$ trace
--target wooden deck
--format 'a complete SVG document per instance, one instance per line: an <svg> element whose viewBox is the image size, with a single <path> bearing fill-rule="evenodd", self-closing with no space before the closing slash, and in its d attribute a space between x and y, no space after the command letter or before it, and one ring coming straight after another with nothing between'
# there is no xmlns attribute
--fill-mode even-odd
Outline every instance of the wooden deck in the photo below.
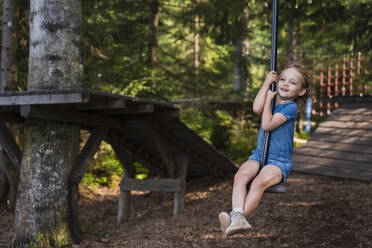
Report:
<svg viewBox="0 0 372 248"><path fill-rule="evenodd" d="M232 175L236 170L235 164L185 125L179 120L180 109L179 105L124 96L86 89L74 89L70 90L39 91L7 93L0 94L0 117L2 122L23 122L28 118L35 118L79 124L85 129L91 130L98 127L108 127L113 132L119 133L122 138L126 139L126 143L132 152L143 160L147 161L147 165L152 165L155 169L162 170L164 166L153 137L154 131L165 139L169 145L170 154L175 154L176 150L185 151L189 157L188 176L206 175L211 173L221 176Z"/></svg>
<svg viewBox="0 0 372 248"><path fill-rule="evenodd" d="M296 149L293 156L293 170L295 171L320 175L330 176L367 181L372 181L372 96L363 97L353 96L340 101L340 106L322 123L321 123L307 143Z"/></svg>

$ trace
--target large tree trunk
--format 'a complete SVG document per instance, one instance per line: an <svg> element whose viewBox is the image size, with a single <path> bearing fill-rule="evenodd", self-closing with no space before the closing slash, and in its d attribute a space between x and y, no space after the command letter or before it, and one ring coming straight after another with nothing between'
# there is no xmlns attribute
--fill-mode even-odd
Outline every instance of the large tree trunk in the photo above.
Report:
<svg viewBox="0 0 372 248"><path fill-rule="evenodd" d="M247 38L248 13L248 8L244 8L241 18L237 23L239 31L236 35L235 41L235 45L234 58L235 56L234 65L234 90L239 91L245 89L249 90L250 87L247 85L248 79L248 72L247 65L246 52L247 48L246 47L245 42Z"/></svg>
<svg viewBox="0 0 372 248"><path fill-rule="evenodd" d="M3 0L3 9L2 32L2 38L1 45L2 43L1 54L0 87L0 92L7 91L14 91L17 89L16 76L16 66L15 62L16 52L15 53L16 45L16 33L15 10L15 0Z"/></svg>
<svg viewBox="0 0 372 248"><path fill-rule="evenodd" d="M151 34L150 32L148 47L148 62L152 69L154 69L157 58L156 55L156 50L158 43L158 29L160 14L159 9L160 3L159 5L159 0L152 0L150 4L150 8L151 12L149 23Z"/></svg>
<svg viewBox="0 0 372 248"><path fill-rule="evenodd" d="M23 156L21 167L20 182L16 208L15 225L15 235L13 241L13 247L24 247L32 243L43 247L50 245L54 247L66 246L71 244L71 239L68 222L68 178L79 149L79 138L80 130L78 126L39 120L27 120L25 127L25 136ZM61 0L57 1L43 0L30 0L30 54L28 84L28 90L67 89L81 86L82 69L80 51L81 2L77 0Z"/></svg>
<svg viewBox="0 0 372 248"><path fill-rule="evenodd" d="M0 88L0 92L9 91L17 91L17 79L16 54L17 41L16 30L17 21L16 23L16 1L12 0L3 0L3 10L1 50ZM16 195L18 184L19 173L12 164L3 164L7 162L6 154L2 151L0 151L0 174L0 202L8 202L9 199L9 204L3 204L8 207L10 211L14 211L16 199Z"/></svg>
<svg viewBox="0 0 372 248"><path fill-rule="evenodd" d="M295 27L294 20L295 22L293 15L291 15L289 20L288 29L288 48L287 63L288 65L292 64L295 60L295 48L296 44L295 35ZM295 11L296 0L291 0L291 10L293 14L296 10Z"/></svg>

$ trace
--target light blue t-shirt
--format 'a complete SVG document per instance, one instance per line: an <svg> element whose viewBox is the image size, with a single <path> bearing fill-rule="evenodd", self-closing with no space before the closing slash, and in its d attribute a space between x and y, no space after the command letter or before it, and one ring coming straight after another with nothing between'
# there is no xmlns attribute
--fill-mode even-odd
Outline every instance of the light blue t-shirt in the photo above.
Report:
<svg viewBox="0 0 372 248"><path fill-rule="evenodd" d="M285 123L275 129L271 131L268 153L268 159L277 159L281 156L281 159L287 159L291 161L292 158L293 148L294 128L298 110L297 104L294 102L290 102L282 104L276 104L274 109L274 113L281 113L289 119ZM264 132L261 125L257 141L257 148L253 152L261 157L262 151Z"/></svg>

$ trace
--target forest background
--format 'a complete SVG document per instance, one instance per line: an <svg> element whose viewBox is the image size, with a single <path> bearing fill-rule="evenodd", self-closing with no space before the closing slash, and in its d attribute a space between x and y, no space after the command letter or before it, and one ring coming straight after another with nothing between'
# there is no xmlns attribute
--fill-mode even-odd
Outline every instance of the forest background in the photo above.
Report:
<svg viewBox="0 0 372 248"><path fill-rule="evenodd" d="M251 104L269 69L270 63L271 23L272 6L270 1L243 0L83 0L83 17L82 51L84 68L83 87L134 97L147 98L176 103L182 106L181 118L189 127L235 162L240 163L246 160L256 143L260 117L252 113ZM290 0L279 2L279 25L278 54L279 68L292 61L298 61L306 65L310 65L315 57L319 61L339 58L346 54L362 54L370 65L372 61L372 0L366 0ZM14 63L11 80L13 90L26 90L28 72L29 0L15 0L15 26L12 36L14 55ZM120 177L122 170L109 145L103 143L84 179L86 184L114 185ZM138 178L148 175L148 171L138 164ZM304 138L309 137L298 128L297 136ZM315 117L316 122L323 118Z"/></svg>

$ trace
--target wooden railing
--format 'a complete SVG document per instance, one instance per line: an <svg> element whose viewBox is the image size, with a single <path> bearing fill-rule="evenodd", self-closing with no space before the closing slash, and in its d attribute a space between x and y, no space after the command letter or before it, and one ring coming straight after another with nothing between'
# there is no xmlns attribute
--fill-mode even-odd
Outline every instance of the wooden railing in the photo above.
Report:
<svg viewBox="0 0 372 248"><path fill-rule="evenodd" d="M367 95L372 93L372 81L370 73L371 64L368 64L367 57L363 57L361 53L351 54L341 56L337 58L318 58L314 57L312 61L312 85L311 84L313 99L313 115L329 115L332 111L334 109L338 107L337 101L333 101L334 97L358 95Z"/></svg>

